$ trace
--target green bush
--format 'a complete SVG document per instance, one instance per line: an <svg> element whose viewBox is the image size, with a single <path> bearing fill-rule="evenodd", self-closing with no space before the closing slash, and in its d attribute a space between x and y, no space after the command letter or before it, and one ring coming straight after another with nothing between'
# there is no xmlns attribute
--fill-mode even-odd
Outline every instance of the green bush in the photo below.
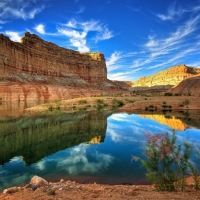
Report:
<svg viewBox="0 0 200 200"><path fill-rule="evenodd" d="M84 100L79 100L79 104L86 104L87 102L87 100L82 99Z"/></svg>
<svg viewBox="0 0 200 200"><path fill-rule="evenodd" d="M118 108L123 106L124 104L124 102L120 100L114 98L112 101L112 107L114 108Z"/></svg>
<svg viewBox="0 0 200 200"><path fill-rule="evenodd" d="M163 134L154 134L146 133L145 137L146 139L146 146L144 152L146 159L142 159L136 156L133 156L132 159L140 161L147 172L146 175L147 179L154 184L157 190L164 191L184 191L186 186L185 175L186 177L186 170L190 170L194 176L195 184L195 188L199 190L199 184L198 173L194 166L191 164L190 159L191 153L193 149L193 144L189 143L188 141L184 141L183 144L177 144L177 137L175 131L172 131L172 134L167 133Z"/></svg>

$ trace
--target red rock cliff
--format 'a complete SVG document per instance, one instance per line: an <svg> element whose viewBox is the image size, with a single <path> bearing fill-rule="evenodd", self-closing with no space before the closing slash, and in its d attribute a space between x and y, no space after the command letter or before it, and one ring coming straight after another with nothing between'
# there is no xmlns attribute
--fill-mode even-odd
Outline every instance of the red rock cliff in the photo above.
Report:
<svg viewBox="0 0 200 200"><path fill-rule="evenodd" d="M0 78L8 75L11 73L25 72L31 74L35 74L46 75L56 77L64 77L70 74L76 74L81 78L91 83L98 83L107 80L107 71L105 62L104 55L100 53L79 53L79 52L63 48L60 47L52 43L43 40L37 36L33 34L27 32L23 38L21 43L14 42L0 33Z"/></svg>
<svg viewBox="0 0 200 200"><path fill-rule="evenodd" d="M104 55L100 53L80 53L76 51L60 47L52 43L43 40L36 35L27 32L20 43L11 41L8 37L0 34L0 102L10 102L15 101L22 102L32 101L43 102L60 99L66 99L75 97L79 97L95 95L99 95L105 93L111 93L119 92L119 87L107 79L107 72Z"/></svg>

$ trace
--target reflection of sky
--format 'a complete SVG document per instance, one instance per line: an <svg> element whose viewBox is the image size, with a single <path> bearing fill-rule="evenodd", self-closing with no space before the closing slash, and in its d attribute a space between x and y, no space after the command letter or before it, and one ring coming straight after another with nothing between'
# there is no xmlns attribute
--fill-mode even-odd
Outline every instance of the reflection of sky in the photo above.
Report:
<svg viewBox="0 0 200 200"><path fill-rule="evenodd" d="M60 177L66 179L76 177L92 177L95 179L100 179L104 182L123 183L138 183L140 178L144 179L145 175L139 163L131 161L131 155L143 156L142 152L145 144L144 135L145 131L148 131L152 133L163 133L168 132L172 129L165 125L159 123L151 119L143 118L135 114L130 115L125 113L112 114L107 120L108 122L106 136L104 142L100 144L88 145L90 144L81 144L77 146L63 150L44 158L36 163L27 167L20 157L15 157L9 162L4 164L0 169L0 189L29 182L32 176L37 175L44 177L48 180ZM200 130L191 128L184 131L177 131L177 137L179 142L187 140L200 144ZM195 163L197 160L195 157Z"/></svg>

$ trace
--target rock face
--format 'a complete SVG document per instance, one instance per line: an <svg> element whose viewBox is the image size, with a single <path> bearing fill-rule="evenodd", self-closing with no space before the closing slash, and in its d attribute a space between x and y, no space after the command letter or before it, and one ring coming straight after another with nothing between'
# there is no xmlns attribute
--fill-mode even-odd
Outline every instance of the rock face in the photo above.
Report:
<svg viewBox="0 0 200 200"><path fill-rule="evenodd" d="M70 74L76 74L81 78L91 83L96 83L105 81L107 78L107 73L104 55L100 53L84 53L82 54L76 51L71 50L60 47L52 43L44 41L37 36L33 34L27 32L23 38L21 43L17 43L12 41L7 37L1 34L0 37L0 76L3 77L12 73L25 72L31 74L35 74L51 76L56 77L66 77Z"/></svg>
<svg viewBox="0 0 200 200"><path fill-rule="evenodd" d="M102 94L102 90L117 89L120 88L107 79L107 70L105 62L104 55L100 53L81 53L60 47L52 43L44 41L36 35L27 32L20 43L11 41L8 37L0 34L0 101L43 101L43 102L51 100L85 96L85 95Z"/></svg>
<svg viewBox="0 0 200 200"><path fill-rule="evenodd" d="M169 92L186 95L199 96L200 94L200 75L199 74L192 77L186 79L181 82L176 86L169 90Z"/></svg>
<svg viewBox="0 0 200 200"><path fill-rule="evenodd" d="M154 75L140 78L140 79L134 82L132 82L132 87L145 87L162 86L172 86L176 85L182 81L183 80L187 78L197 74L200 73L200 69L199 68L189 67L182 64L168 69L160 72Z"/></svg>

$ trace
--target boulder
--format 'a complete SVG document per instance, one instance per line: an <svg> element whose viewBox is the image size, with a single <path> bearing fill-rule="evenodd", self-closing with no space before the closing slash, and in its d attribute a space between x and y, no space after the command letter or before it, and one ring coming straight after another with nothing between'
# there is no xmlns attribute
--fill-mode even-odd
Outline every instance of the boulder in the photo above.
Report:
<svg viewBox="0 0 200 200"><path fill-rule="evenodd" d="M18 187L10 187L12 188L8 188L3 191L3 194L8 194L17 192L19 189Z"/></svg>
<svg viewBox="0 0 200 200"><path fill-rule="evenodd" d="M32 189L34 190L42 186L48 186L49 184L46 180L40 177L35 175L31 180L30 183Z"/></svg>

